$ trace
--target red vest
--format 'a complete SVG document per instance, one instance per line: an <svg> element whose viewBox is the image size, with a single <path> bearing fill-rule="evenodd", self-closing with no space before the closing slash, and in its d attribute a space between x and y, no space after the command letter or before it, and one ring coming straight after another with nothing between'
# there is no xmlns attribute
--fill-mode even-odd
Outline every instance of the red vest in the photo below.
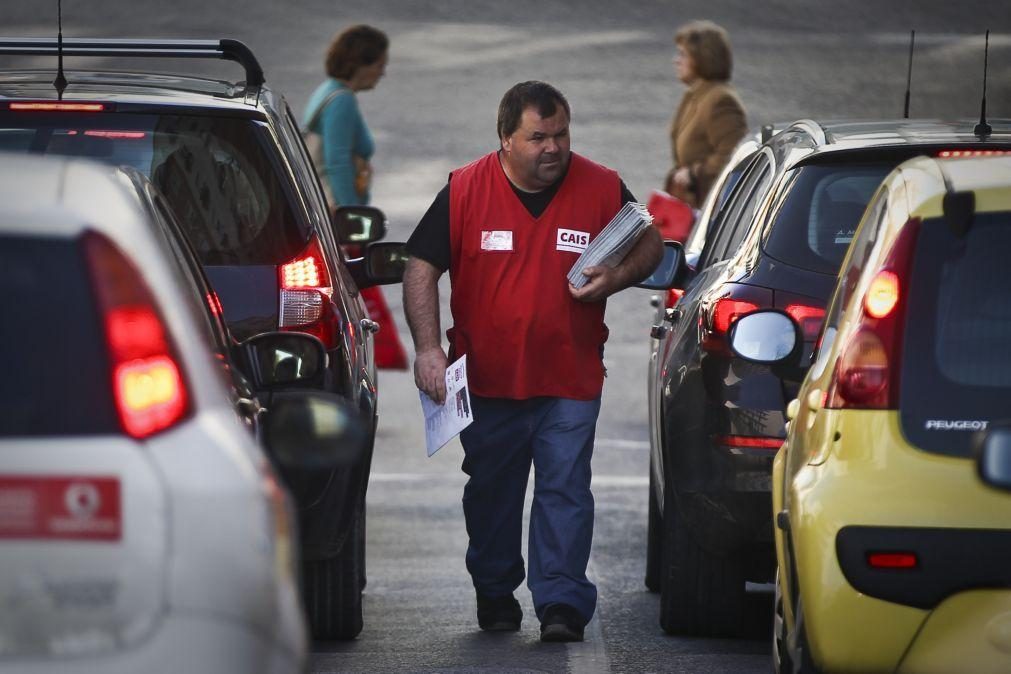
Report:
<svg viewBox="0 0 1011 674"><path fill-rule="evenodd" d="M590 400L600 396L603 383L602 347L609 333L603 321L606 302L582 303L571 298L566 275L588 242L600 232L621 207L621 184L617 173L574 154L562 184L541 217L534 219L514 192L494 152L450 174L451 307L455 327L447 331L454 359L467 353L469 387L474 395L512 399L546 396Z"/></svg>

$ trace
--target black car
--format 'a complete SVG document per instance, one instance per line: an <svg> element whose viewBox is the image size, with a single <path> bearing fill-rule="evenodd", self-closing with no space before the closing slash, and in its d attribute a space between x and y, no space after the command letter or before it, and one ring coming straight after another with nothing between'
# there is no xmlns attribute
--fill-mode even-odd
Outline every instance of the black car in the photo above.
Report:
<svg viewBox="0 0 1011 674"><path fill-rule="evenodd" d="M784 440L785 404L796 395L801 374L750 362L731 354L726 337L735 319L761 308L779 308L794 318L803 332L805 358L813 351L841 263L863 211L884 177L899 163L916 155L946 155L1011 149L1011 121L994 121L992 135L974 136L974 123L913 120L821 123L798 121L767 141L739 167L741 176L710 221L702 253L679 287L685 294L652 329L659 342L650 375L651 463L646 585L661 592L661 626L670 634L725 635L738 633L746 598L745 582L771 583L775 573L770 499L771 461Z"/></svg>
<svg viewBox="0 0 1011 674"><path fill-rule="evenodd" d="M274 330L311 333L324 343L329 362L319 385L323 390L341 395L357 409L371 436L367 449L360 461L341 469L285 470L284 475L298 503L302 544L304 596L314 637L352 639L362 628L361 592L364 586L365 501L377 415L377 394L372 335L378 327L368 316L358 290L369 285L399 281L399 245L383 243L366 248L362 259L346 260L340 246L341 236L354 226L367 230L355 240L366 243L381 237L386 224L380 211L363 207L340 210L332 217L292 113L284 99L265 85L263 72L250 50L237 41L88 40L62 40L65 56L211 58L237 61L245 70L245 81L232 82L154 73L75 71L65 73L69 83L61 96L53 86L54 70L0 71L0 150L87 157L111 164L131 166L149 178L164 196L200 261L220 303L225 321L236 341ZM48 55L57 60L57 41L40 39L0 39L0 55Z"/></svg>

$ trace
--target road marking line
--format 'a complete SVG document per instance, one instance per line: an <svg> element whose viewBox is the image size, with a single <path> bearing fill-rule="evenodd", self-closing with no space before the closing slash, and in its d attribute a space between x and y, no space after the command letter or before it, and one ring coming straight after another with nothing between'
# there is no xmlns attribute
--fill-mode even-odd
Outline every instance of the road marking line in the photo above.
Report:
<svg viewBox="0 0 1011 674"><path fill-rule="evenodd" d="M432 482L465 484L466 476L462 474L456 475L415 473L371 473L370 482L383 483L409 483ZM636 488L648 485L649 481L648 476L595 475L592 479L591 487L623 487Z"/></svg>
<svg viewBox="0 0 1011 674"><path fill-rule="evenodd" d="M598 438L594 442L596 448L640 450L648 450L650 445L648 440L634 440L620 439Z"/></svg>
<svg viewBox="0 0 1011 674"><path fill-rule="evenodd" d="M611 670L601 627L599 602L594 616L585 629L585 642L567 643L568 659L568 671L573 674L609 674ZM592 557L587 566L588 575L592 578L599 579Z"/></svg>

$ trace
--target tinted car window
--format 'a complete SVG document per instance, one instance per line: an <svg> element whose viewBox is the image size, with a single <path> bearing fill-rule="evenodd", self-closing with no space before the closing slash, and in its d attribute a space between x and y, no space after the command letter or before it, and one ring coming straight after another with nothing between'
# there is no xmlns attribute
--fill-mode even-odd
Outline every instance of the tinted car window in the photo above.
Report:
<svg viewBox="0 0 1011 674"><path fill-rule="evenodd" d="M718 229L707 236L707 243L704 249L700 268L724 260L730 240L734 237L736 228L747 205L753 201L755 184L761 179L765 177L768 171L768 158L764 155L760 155L749 168L743 178L739 180L739 185L729 198L719 216Z"/></svg>
<svg viewBox="0 0 1011 674"><path fill-rule="evenodd" d="M0 115L0 150L85 157L111 164L132 166L151 179L165 196L204 265L257 264L277 264L298 255L309 235L295 218L286 193L274 169L262 131L254 120L223 117L183 115L141 115L117 113L82 116L70 114L8 113Z"/></svg>
<svg viewBox="0 0 1011 674"><path fill-rule="evenodd" d="M782 262L808 270L829 274L836 274L855 233L856 228L869 201L884 178L893 167L893 162L865 165L805 166L795 170L792 175L787 177L788 187L785 198L777 210L765 246L766 253Z"/></svg>
<svg viewBox="0 0 1011 674"><path fill-rule="evenodd" d="M1011 342L1011 277L1007 273L1007 255L1011 247L1011 213L977 215L966 237L957 237L943 220L925 220L917 239L904 336L900 402L903 430L911 442L925 449L950 454L967 455L974 422L1006 418L1011 407L1011 360L1008 356L1008 346Z"/></svg>
<svg viewBox="0 0 1011 674"><path fill-rule="evenodd" d="M0 235L0 310L4 318L0 322L0 364L3 374L0 378L0 436L69 435L115 433L119 429L111 388L111 375L101 321L91 294L88 269L76 242Z"/></svg>

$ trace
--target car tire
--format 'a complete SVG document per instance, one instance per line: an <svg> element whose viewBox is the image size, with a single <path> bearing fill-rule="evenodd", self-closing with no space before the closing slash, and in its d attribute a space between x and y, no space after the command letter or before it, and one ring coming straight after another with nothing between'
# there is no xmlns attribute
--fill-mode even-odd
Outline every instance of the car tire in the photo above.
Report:
<svg viewBox="0 0 1011 674"><path fill-rule="evenodd" d="M363 629L362 592L364 580L364 510L360 507L353 519L352 529L339 555L335 558L305 562L303 579L305 607L312 638L320 641L353 640Z"/></svg>
<svg viewBox="0 0 1011 674"><path fill-rule="evenodd" d="M696 543L679 511L675 494L669 489L665 492L663 526L663 557L660 605L660 625L667 634L713 637L722 636L736 636L741 633L746 597L743 555L731 553L726 555L713 554Z"/></svg>
<svg viewBox="0 0 1011 674"><path fill-rule="evenodd" d="M648 590L655 593L661 591L661 570L663 562L663 542L661 514L657 503L653 473L653 464L651 459L649 477L647 539L645 585Z"/></svg>
<svg viewBox="0 0 1011 674"><path fill-rule="evenodd" d="M779 572L777 568L775 584L772 650L774 670L777 674L793 674L793 666L787 646L787 635L782 590L779 578Z"/></svg>

